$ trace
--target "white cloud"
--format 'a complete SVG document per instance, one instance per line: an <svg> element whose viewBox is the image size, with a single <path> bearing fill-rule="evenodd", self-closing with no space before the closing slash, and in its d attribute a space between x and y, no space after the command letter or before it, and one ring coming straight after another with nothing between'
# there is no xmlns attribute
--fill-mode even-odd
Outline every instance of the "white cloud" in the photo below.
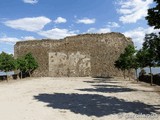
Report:
<svg viewBox="0 0 160 120"><path fill-rule="evenodd" d="M36 38L32 36L24 36L26 37L21 37L23 41L24 40L35 40Z"/></svg>
<svg viewBox="0 0 160 120"><path fill-rule="evenodd" d="M9 37L5 35L1 37L0 38L0 42L6 43L13 44L19 41L28 40L34 40L37 39L32 36L27 36L19 38L13 37Z"/></svg>
<svg viewBox="0 0 160 120"><path fill-rule="evenodd" d="M56 24L62 23L66 23L67 21L65 18L59 17L54 21Z"/></svg>
<svg viewBox="0 0 160 120"><path fill-rule="evenodd" d="M91 19L87 18L85 18L77 20L76 24L77 23L89 24L93 24L97 21L96 20L95 18Z"/></svg>
<svg viewBox="0 0 160 120"><path fill-rule="evenodd" d="M88 29L87 33L107 33L112 31L108 28L102 28L98 29L94 28L89 28L91 29Z"/></svg>
<svg viewBox="0 0 160 120"><path fill-rule="evenodd" d="M45 31L42 31L38 32L38 34L47 38L54 39L59 39L63 38L67 36L71 36L76 35L76 32L78 31L70 31L66 29L53 28L53 29Z"/></svg>
<svg viewBox="0 0 160 120"><path fill-rule="evenodd" d="M13 37L9 37L4 34L0 37L0 52L4 51L8 53L12 53L13 55L14 51L13 48L16 42L26 40L32 40L36 39L32 36L27 36L19 38Z"/></svg>
<svg viewBox="0 0 160 120"><path fill-rule="evenodd" d="M121 26L117 23L115 22L114 22L108 22L108 23L107 27L112 28L117 28Z"/></svg>
<svg viewBox="0 0 160 120"><path fill-rule="evenodd" d="M50 19L43 16L38 17L26 18L23 18L15 20L9 20L3 23L7 26L15 29L23 30L28 31L29 31L33 32L42 30L46 24L50 23L51 21Z"/></svg>
<svg viewBox="0 0 160 120"><path fill-rule="evenodd" d="M147 11L149 7L149 5L153 3L153 0L120 0L117 2L120 7L121 8L117 9L117 12L122 15L119 19L121 22L126 23L135 23L139 20L143 18L147 15Z"/></svg>
<svg viewBox="0 0 160 120"><path fill-rule="evenodd" d="M127 37L133 38L132 39L134 43L136 47L137 46L138 49L142 47L142 44L144 41L145 34L149 34L155 32L155 33L160 32L160 30L156 30L152 27L146 28L147 29L141 27L128 31L124 32L123 34Z"/></svg>
<svg viewBox="0 0 160 120"><path fill-rule="evenodd" d="M38 0L23 0L24 3L34 4L38 3Z"/></svg>
<svg viewBox="0 0 160 120"><path fill-rule="evenodd" d="M0 38L0 42L15 43L19 41L21 40L19 39L14 37L10 37L4 36Z"/></svg>

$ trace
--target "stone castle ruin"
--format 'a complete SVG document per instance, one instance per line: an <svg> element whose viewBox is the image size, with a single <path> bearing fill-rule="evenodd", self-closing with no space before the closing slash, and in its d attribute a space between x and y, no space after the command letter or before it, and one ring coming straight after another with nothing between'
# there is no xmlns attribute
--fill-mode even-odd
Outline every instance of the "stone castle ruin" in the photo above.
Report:
<svg viewBox="0 0 160 120"><path fill-rule="evenodd" d="M14 47L15 51L15 57L18 57L26 54L30 52L31 52L36 59L39 65L38 69L37 69L33 72L33 76L38 77L62 77L60 76L69 77L85 77L89 76L94 77L101 77L122 76L122 72L115 68L114 63L122 52L124 51L125 47L129 44L133 44L133 43L130 38L126 38L123 34L119 33L107 33L105 34L87 34L68 37L58 40L51 40L49 39L43 40L21 41L16 43Z"/></svg>

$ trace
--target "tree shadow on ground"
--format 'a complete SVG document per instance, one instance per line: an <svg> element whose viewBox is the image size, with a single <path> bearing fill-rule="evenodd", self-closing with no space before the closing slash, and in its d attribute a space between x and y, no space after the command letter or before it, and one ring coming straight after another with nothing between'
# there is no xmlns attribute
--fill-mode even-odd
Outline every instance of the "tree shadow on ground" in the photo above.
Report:
<svg viewBox="0 0 160 120"><path fill-rule="evenodd" d="M106 97L101 95L93 94L70 94L60 93L56 93L54 94L39 94L38 96L34 96L34 98L42 102L48 103L47 107L51 107L54 109L64 109L69 110L77 114L80 114L90 116L95 115L93 116L101 117L101 116L114 114L127 113L131 112L137 114L148 114L157 113L158 108L156 108L153 106L149 105L139 102L129 102L122 99L119 99L115 97Z"/></svg>
<svg viewBox="0 0 160 120"><path fill-rule="evenodd" d="M91 86L98 87L121 87L123 86L116 85L104 84L99 84L95 85L91 85Z"/></svg>
<svg viewBox="0 0 160 120"><path fill-rule="evenodd" d="M85 81L83 82L90 83L120 83L117 81L113 81L113 78L96 78L91 81Z"/></svg>
<svg viewBox="0 0 160 120"><path fill-rule="evenodd" d="M99 84L97 85L91 85L95 87L94 88L90 88L78 89L77 90L89 92L98 92L111 93L126 92L138 91L135 89L133 89L120 86L116 85L103 84Z"/></svg>
<svg viewBox="0 0 160 120"><path fill-rule="evenodd" d="M77 90L91 92L98 92L111 93L125 92L129 92L136 91L135 89L126 88L122 87L98 87L94 88L89 88L81 89L77 89Z"/></svg>
<svg viewBox="0 0 160 120"><path fill-rule="evenodd" d="M114 77L106 77L98 76L96 77L92 77L94 78L98 78L103 79L101 78L106 79L110 79Z"/></svg>

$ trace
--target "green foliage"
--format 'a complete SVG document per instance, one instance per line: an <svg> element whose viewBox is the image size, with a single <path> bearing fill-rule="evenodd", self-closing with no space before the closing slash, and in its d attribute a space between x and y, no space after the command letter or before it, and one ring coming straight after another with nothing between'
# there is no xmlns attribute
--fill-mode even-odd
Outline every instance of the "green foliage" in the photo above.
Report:
<svg viewBox="0 0 160 120"><path fill-rule="evenodd" d="M153 82L153 78L151 68L152 67L155 65L154 56L152 56L152 51L151 53L150 49L148 49L144 47L142 49L138 51L137 56L139 64L141 68L148 67L150 68L151 78L151 86Z"/></svg>
<svg viewBox="0 0 160 120"><path fill-rule="evenodd" d="M126 69L126 64L125 57L122 53L116 62L115 60L115 67L116 67L121 70L122 70L122 71Z"/></svg>
<svg viewBox="0 0 160 120"><path fill-rule="evenodd" d="M147 48L151 49L151 52L154 54L151 54L155 56L154 57L155 61L159 63L160 65L160 34L157 34L153 33L148 35L152 36L151 37L147 42L147 43L146 42L145 40L146 45L148 42L149 45L147 45Z"/></svg>
<svg viewBox="0 0 160 120"><path fill-rule="evenodd" d="M136 54L137 61L139 65L140 68L142 68L146 67L146 62L145 62L147 58L147 54L148 54L146 50L142 49L140 49Z"/></svg>
<svg viewBox="0 0 160 120"><path fill-rule="evenodd" d="M35 59L32 55L33 54L29 53L25 55L24 58L25 59L27 72L29 72L30 75L31 73L31 72L35 70L37 67L38 69L38 64Z"/></svg>
<svg viewBox="0 0 160 120"><path fill-rule="evenodd" d="M153 67L159 64L156 63L160 63L160 39L159 35L155 34L156 33L152 33L150 34L146 34L144 39L143 48L137 52L137 56L136 54L138 62L141 68L148 67L150 68L151 82L151 86L153 82L152 70L151 67Z"/></svg>
<svg viewBox="0 0 160 120"><path fill-rule="evenodd" d="M20 57L15 60L12 54L8 54L4 52L3 51L0 55L0 71L7 72L15 70L20 70L21 74L24 73L29 73L30 76L32 71L33 72L38 66L38 64L35 59L32 55L33 54L29 53L24 56ZM22 75L21 76L22 78Z"/></svg>
<svg viewBox="0 0 160 120"><path fill-rule="evenodd" d="M147 62L146 65L150 67L151 79L151 86L153 82L153 75L152 77L151 67L154 66L156 65L154 64L160 65L160 34L160 32L158 37L156 34L152 33L153 34L149 34L145 36L145 41L143 45L143 50L144 48L147 52L147 55L145 61ZM154 0L154 1L156 4L156 6L152 8L148 9L148 17L147 15L146 20L148 20L148 24L151 26L154 26L154 29L159 29L160 27L160 0ZM159 64L157 64L158 62Z"/></svg>
<svg viewBox="0 0 160 120"><path fill-rule="evenodd" d="M129 45L125 48L124 53L121 54L117 61L115 61L115 67L117 67L117 68L122 70L123 71L128 70L129 76L130 76L130 69L134 68L137 69L138 67L138 63L136 61L135 53L136 51L134 46L133 45ZM128 78L130 79L130 77Z"/></svg>
<svg viewBox="0 0 160 120"><path fill-rule="evenodd" d="M135 53L132 58L133 59L132 64L132 68L136 69L137 70L140 66L139 61L138 63L138 59ZM137 52L136 51L136 53L137 53Z"/></svg>
<svg viewBox="0 0 160 120"><path fill-rule="evenodd" d="M150 33L152 34L146 34L145 37L143 45L143 51L146 51L145 59L146 65L147 66L151 67L156 65L157 62L160 61L160 57L159 59L160 53L159 49L160 47L160 37L154 33Z"/></svg>
<svg viewBox="0 0 160 120"><path fill-rule="evenodd" d="M146 20L148 20L148 24L151 26L154 26L155 29L159 29L160 27L160 0L154 0L156 4L156 6L152 8L148 9L148 17L147 15Z"/></svg>
<svg viewBox="0 0 160 120"><path fill-rule="evenodd" d="M4 52L3 51L0 55L0 70L6 72L13 71L16 67L15 68L16 64L14 58L12 54L8 54Z"/></svg>
<svg viewBox="0 0 160 120"><path fill-rule="evenodd" d="M153 33L149 34L146 34L144 39L143 48L138 51L136 55L138 63L139 63L141 68L147 67L151 67L155 66L158 61L160 61L160 50L159 52L160 48L160 40L159 36Z"/></svg>
<svg viewBox="0 0 160 120"><path fill-rule="evenodd" d="M124 55L125 53L126 61L127 69L131 69L135 67L134 64L135 66L134 62L135 64L135 53L136 51L134 46L133 45L129 45L125 50Z"/></svg>
<svg viewBox="0 0 160 120"><path fill-rule="evenodd" d="M117 61L115 61L115 66L120 69L123 70L128 69L126 70L133 68L135 64L134 60L135 62L135 56L134 55L136 51L133 45L128 45L125 49L124 53L121 54Z"/></svg>
<svg viewBox="0 0 160 120"><path fill-rule="evenodd" d="M21 71L22 72L26 72L27 70L27 63L24 57L19 57L19 59L18 57L16 61L17 65L17 69Z"/></svg>
<svg viewBox="0 0 160 120"><path fill-rule="evenodd" d="M21 57L17 58L16 62L17 64L17 69L20 70L21 73L29 73L30 76L32 71L33 72L38 66L38 64L35 59L32 55L33 54L29 53Z"/></svg>

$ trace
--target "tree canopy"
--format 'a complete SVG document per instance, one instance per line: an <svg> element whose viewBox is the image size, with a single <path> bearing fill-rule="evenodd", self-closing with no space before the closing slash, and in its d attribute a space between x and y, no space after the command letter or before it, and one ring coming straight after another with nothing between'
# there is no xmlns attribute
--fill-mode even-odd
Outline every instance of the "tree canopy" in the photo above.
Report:
<svg viewBox="0 0 160 120"><path fill-rule="evenodd" d="M150 60L151 65L150 66L152 66L152 65L158 63L156 62L160 63L160 35L159 35L155 33L150 33L152 34L146 34L146 35L144 39L143 48L144 49L148 51L148 58L147 56L148 60L149 62Z"/></svg>
<svg viewBox="0 0 160 120"><path fill-rule="evenodd" d="M115 61L115 67L117 67L117 68L122 70L123 71L128 70L129 72L129 77L130 75L130 71L132 68L137 68L137 64L136 67L135 66L135 56L134 55L136 51L134 46L133 45L129 45L125 48L124 53L121 54L117 61Z"/></svg>
<svg viewBox="0 0 160 120"><path fill-rule="evenodd" d="M152 8L148 9L148 16L146 17L146 21L147 20L149 25L152 26L154 26L155 29L159 29L160 27L160 0L154 0L156 4L156 6Z"/></svg>
<svg viewBox="0 0 160 120"><path fill-rule="evenodd" d="M29 53L24 56L24 57L26 64L25 68L26 66L26 70L29 74L30 76L31 74L31 72L35 70L38 66L38 64L32 54L33 53Z"/></svg>
<svg viewBox="0 0 160 120"><path fill-rule="evenodd" d="M0 55L0 71L6 72L6 73L10 71L19 70L21 72L21 76L22 78L22 73L28 73L31 77L31 73L38 67L38 64L35 59L32 55L33 54L29 53L21 57L19 57L16 59L15 60L12 54L8 54L4 52L3 51Z"/></svg>
<svg viewBox="0 0 160 120"><path fill-rule="evenodd" d="M0 55L0 70L6 72L13 71L15 68L15 62L14 58L12 54L8 54L4 52L3 51Z"/></svg>
<svg viewBox="0 0 160 120"><path fill-rule="evenodd" d="M144 39L143 48L138 51L136 51L133 45L129 45L125 48L124 53L122 53L115 63L115 66L123 71L128 70L128 73L131 69L135 69L136 71L136 76L137 74L137 70L140 66L140 68L148 67L150 68L151 80L151 86L153 82L152 70L151 68L160 64L160 35L155 33L150 33L152 34L146 34Z"/></svg>
<svg viewBox="0 0 160 120"><path fill-rule="evenodd" d="M16 61L17 63L17 69L18 69L23 72L26 72L27 70L27 63L25 59L23 58L25 57L19 57L19 59L18 57Z"/></svg>
<svg viewBox="0 0 160 120"><path fill-rule="evenodd" d="M0 55L0 71L6 72L7 75L7 72L15 70L16 66L15 68L16 64L14 58L12 54L8 54L4 52L3 51ZM8 74L7 76L7 82L8 80Z"/></svg>

